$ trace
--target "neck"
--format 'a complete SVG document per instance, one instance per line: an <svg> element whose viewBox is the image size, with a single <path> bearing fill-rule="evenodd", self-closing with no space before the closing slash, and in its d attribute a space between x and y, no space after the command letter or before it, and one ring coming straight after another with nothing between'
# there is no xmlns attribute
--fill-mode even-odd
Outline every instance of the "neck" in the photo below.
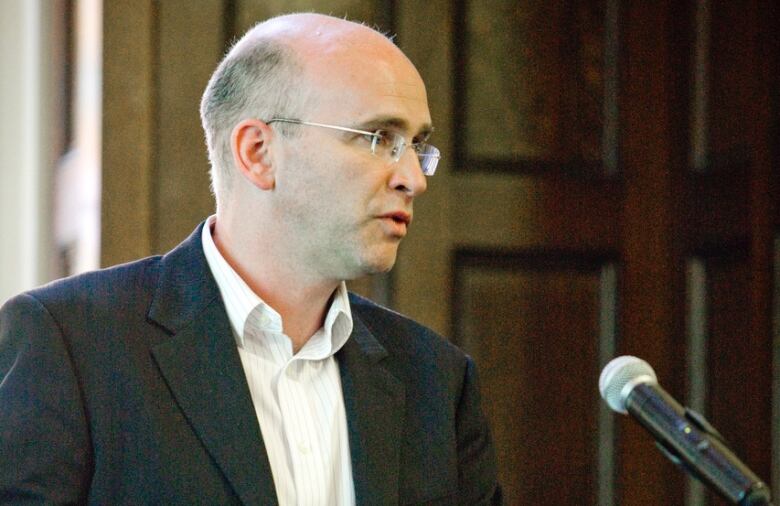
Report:
<svg viewBox="0 0 780 506"><path fill-rule="evenodd" d="M295 353L300 350L314 333L322 327L331 299L340 282L339 280L319 280L290 264L284 256L274 251L273 244L259 241L250 234L231 234L231 228L218 219L212 233L213 240L218 250L228 263L258 296L280 314L285 334L291 339Z"/></svg>

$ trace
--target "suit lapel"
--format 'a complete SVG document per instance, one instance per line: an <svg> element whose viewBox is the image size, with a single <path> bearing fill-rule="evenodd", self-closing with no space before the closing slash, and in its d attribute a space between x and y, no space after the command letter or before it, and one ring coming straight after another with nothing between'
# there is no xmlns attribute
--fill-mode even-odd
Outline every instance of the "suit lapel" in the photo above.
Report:
<svg viewBox="0 0 780 506"><path fill-rule="evenodd" d="M353 310L353 333L338 355L344 400L348 423L349 439L357 504L398 504L399 492L399 464L405 396L403 384L379 363L388 353Z"/></svg>
<svg viewBox="0 0 780 506"><path fill-rule="evenodd" d="M201 248L199 227L184 243L163 258L158 287L148 317L166 328L173 336L153 348L152 353L171 391L194 431L245 504L277 504L274 482L248 387L225 309Z"/></svg>

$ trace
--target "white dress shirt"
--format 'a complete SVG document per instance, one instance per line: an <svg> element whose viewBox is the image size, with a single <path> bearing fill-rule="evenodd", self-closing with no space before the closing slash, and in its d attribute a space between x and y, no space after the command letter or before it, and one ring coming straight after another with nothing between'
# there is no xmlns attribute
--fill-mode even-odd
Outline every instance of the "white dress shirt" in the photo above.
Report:
<svg viewBox="0 0 780 506"><path fill-rule="evenodd" d="M229 320L234 333L267 453L280 505L355 505L355 498L346 419L338 363L333 356L348 339L352 329L352 318L346 287L343 281L334 295L323 325L297 353L293 354L291 339L284 334L281 316L252 291L221 255L212 238L211 229L217 218L212 215L203 228L202 241L204 252L223 299Z"/></svg>

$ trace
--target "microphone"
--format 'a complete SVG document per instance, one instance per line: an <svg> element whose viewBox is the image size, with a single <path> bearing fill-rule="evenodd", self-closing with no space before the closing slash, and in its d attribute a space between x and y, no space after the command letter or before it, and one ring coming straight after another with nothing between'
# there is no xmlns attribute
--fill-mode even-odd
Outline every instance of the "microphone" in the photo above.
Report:
<svg viewBox="0 0 780 506"><path fill-rule="evenodd" d="M699 414L682 406L659 385L654 371L648 363L634 356L621 356L612 360L604 367L599 380L599 389L602 397L612 410L624 414L631 414L655 439L658 446L667 457L732 503L744 506L771 506L770 490L756 475L727 448L722 436Z"/></svg>

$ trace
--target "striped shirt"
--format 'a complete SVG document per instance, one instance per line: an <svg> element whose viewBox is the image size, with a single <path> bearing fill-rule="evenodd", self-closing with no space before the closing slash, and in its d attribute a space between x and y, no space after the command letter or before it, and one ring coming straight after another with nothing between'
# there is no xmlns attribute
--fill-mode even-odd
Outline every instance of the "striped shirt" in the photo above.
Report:
<svg viewBox="0 0 780 506"><path fill-rule="evenodd" d="M227 314L234 333L270 464L280 505L355 505L355 498L346 419L338 365L334 355L348 339L352 329L352 318L346 287L343 281L335 293L323 325L295 355L290 338L284 334L281 316L252 291L218 251L210 233L216 217L211 215L203 228L202 241L204 252L225 304Z"/></svg>

